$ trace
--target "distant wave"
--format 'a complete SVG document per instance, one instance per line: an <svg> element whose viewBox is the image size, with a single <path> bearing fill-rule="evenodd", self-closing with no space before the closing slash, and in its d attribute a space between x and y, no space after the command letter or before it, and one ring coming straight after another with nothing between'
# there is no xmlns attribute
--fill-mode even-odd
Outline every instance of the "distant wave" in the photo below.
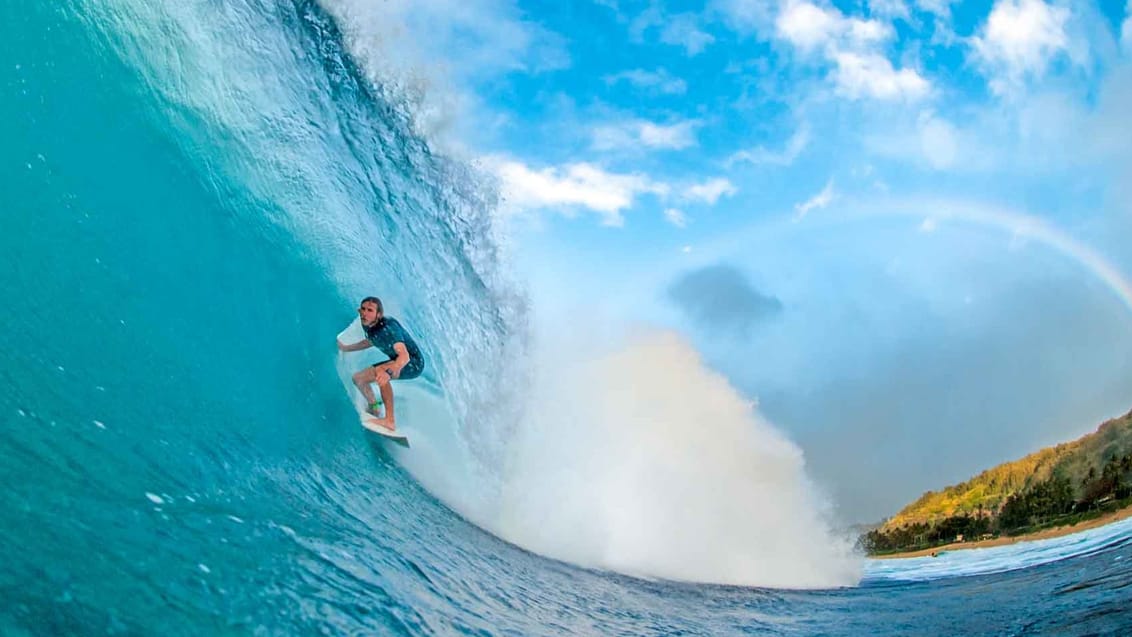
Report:
<svg viewBox="0 0 1132 637"><path fill-rule="evenodd" d="M865 569L865 581L918 581L1020 570L1045 564L1089 555L1132 543L1132 517L1121 521L1084 531L1059 537L994 547L950 551L941 550L937 557L923 557L899 559L868 560Z"/></svg>

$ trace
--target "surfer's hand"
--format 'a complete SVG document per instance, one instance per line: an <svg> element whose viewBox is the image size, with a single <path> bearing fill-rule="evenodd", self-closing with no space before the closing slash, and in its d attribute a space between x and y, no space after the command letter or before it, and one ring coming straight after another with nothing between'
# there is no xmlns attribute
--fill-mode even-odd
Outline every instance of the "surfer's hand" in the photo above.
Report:
<svg viewBox="0 0 1132 637"><path fill-rule="evenodd" d="M336 340L336 342L338 350L343 352L347 351L346 346L340 341Z"/></svg>
<svg viewBox="0 0 1132 637"><path fill-rule="evenodd" d="M400 375L401 369L400 367L392 366L389 370L391 377L395 379L398 379Z"/></svg>

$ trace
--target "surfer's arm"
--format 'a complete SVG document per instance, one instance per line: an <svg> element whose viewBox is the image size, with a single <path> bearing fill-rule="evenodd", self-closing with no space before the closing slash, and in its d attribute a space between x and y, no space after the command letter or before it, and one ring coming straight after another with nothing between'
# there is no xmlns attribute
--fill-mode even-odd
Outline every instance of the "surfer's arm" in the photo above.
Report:
<svg viewBox="0 0 1132 637"><path fill-rule="evenodd" d="M359 351L372 346L371 342L367 340L348 345L342 343L341 341L337 341L338 348L340 351L347 352Z"/></svg>
<svg viewBox="0 0 1132 637"><path fill-rule="evenodd" d="M411 358L403 342L396 342L393 346L397 356L392 362L392 366L395 376L399 376L401 370L410 362Z"/></svg>

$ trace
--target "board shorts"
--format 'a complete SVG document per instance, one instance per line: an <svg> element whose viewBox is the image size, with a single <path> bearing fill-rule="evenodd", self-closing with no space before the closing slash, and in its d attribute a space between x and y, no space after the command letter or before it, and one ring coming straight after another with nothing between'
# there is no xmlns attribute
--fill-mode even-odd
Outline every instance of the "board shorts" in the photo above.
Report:
<svg viewBox="0 0 1132 637"><path fill-rule="evenodd" d="M417 378L423 372L424 364L422 360L418 358L412 358L408 364L402 369L399 377L391 378L394 380L408 380ZM373 367L377 367L394 361L391 359L374 364Z"/></svg>

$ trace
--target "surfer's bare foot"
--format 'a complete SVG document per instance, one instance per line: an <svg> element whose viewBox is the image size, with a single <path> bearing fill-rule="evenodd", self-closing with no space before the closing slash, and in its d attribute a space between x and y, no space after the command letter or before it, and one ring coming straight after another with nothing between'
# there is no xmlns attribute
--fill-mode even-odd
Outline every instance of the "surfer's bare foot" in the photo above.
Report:
<svg viewBox="0 0 1132 637"><path fill-rule="evenodd" d="M372 422L376 425L385 429L389 431L395 431L395 424L391 421L387 419L381 418L376 418Z"/></svg>

